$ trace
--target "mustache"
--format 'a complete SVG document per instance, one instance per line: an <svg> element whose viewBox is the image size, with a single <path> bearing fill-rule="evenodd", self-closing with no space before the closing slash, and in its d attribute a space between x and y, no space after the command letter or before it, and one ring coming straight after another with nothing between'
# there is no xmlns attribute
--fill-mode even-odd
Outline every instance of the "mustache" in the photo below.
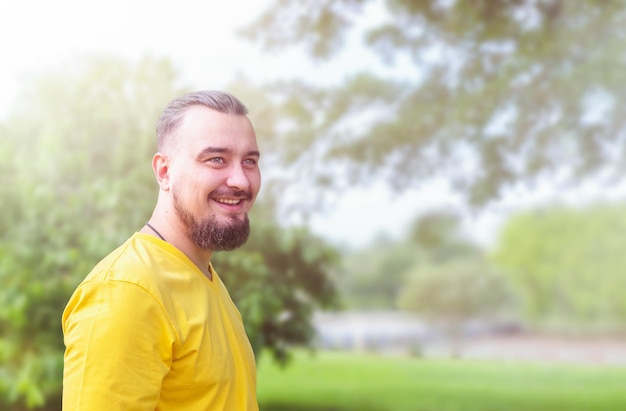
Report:
<svg viewBox="0 0 626 411"><path fill-rule="evenodd" d="M252 194L250 191L242 190L229 190L219 189L212 191L209 195L209 197L233 197L242 198L248 200L252 198Z"/></svg>

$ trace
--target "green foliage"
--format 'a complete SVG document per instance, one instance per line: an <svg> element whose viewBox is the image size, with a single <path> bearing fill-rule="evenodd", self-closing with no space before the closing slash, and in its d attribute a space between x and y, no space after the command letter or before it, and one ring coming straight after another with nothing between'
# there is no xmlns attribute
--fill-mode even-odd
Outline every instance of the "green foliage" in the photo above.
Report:
<svg viewBox="0 0 626 411"><path fill-rule="evenodd" d="M472 273L472 280L483 280L491 284L489 278L481 279L482 274L488 275L490 270L486 263L481 262L482 251L461 233L459 217L450 211L434 210L416 219L405 238L399 241L387 241L383 239L361 250L354 251L344 257L344 263L334 274L346 306L352 308L405 309L431 314L424 303L411 301L419 294L424 293L430 294L426 298L430 303L442 293L457 292L464 295L474 289L466 288L466 284L453 277L446 276L450 271L457 272L461 266L463 273ZM457 310L456 306L446 307L446 303L442 301L436 305L441 315L450 314L451 310ZM439 279L433 272L447 273ZM432 275L424 277L421 273L433 271ZM475 312L467 311L465 317L471 316ZM483 298L484 294L475 298ZM440 288L436 292L433 288Z"/></svg>
<svg viewBox="0 0 626 411"><path fill-rule="evenodd" d="M268 362L261 362L259 369L259 399L262 410L267 411L442 411L479 411L496 410L519 411L599 411L624 409L626 405L626 391L622 389L626 371L624 367L593 366L547 363L523 363L496 361L459 361L435 359L416 359L359 355L342 353L321 352L311 357L299 352L290 368L284 371Z"/></svg>
<svg viewBox="0 0 626 411"><path fill-rule="evenodd" d="M506 282L487 262L477 257L462 259L454 259L450 261L419 265L411 273L399 298L399 308L420 313L422 316L446 323L453 327L458 327L465 320L478 318L485 319L498 320L505 315L510 315L514 310L514 300Z"/></svg>
<svg viewBox="0 0 626 411"><path fill-rule="evenodd" d="M146 59L133 67L116 60L103 58L91 61L75 73L54 73L43 76L22 95L17 107L3 126L3 145L7 150L5 168L1 176L3 213L0 217L0 307L0 405L5 410L12 404L33 408L45 404L59 408L63 346L60 321L61 313L73 289L99 259L120 243L144 221L153 204L156 188L149 165L154 143L153 126L163 104L178 91L169 88L175 73L167 61Z"/></svg>
<svg viewBox="0 0 626 411"><path fill-rule="evenodd" d="M407 280L407 271L417 263L422 255L415 245L403 243L392 243L378 242L367 248L349 253L344 258L344 263L333 272L337 285L341 292L343 307L353 309L397 309L397 299Z"/></svg>
<svg viewBox="0 0 626 411"><path fill-rule="evenodd" d="M273 50L279 50L292 40L302 43L308 53L318 58L326 58L339 51L344 44L344 32L346 27L352 24L354 14L358 14L363 8L363 1L357 0L345 0L340 3L331 0L301 1L277 0L271 9L267 11L259 17L257 22L241 32L248 37L255 38L260 31L264 35L259 39L266 48ZM329 41L334 38L339 41Z"/></svg>
<svg viewBox="0 0 626 411"><path fill-rule="evenodd" d="M503 228L492 258L505 272L520 293L528 319L536 324L544 326L584 330L622 329L626 316L626 303L621 292L626 286L626 255L624 251L626 247L626 212L623 204L611 205L596 205L586 208L575 208L560 206L547 207L521 213L511 219Z"/></svg>
<svg viewBox="0 0 626 411"><path fill-rule="evenodd" d="M373 176L380 177L399 190L419 185L428 178L443 176L472 203L481 204L504 193L511 184L532 185L541 179L567 175L566 184L576 184L582 179L602 172L609 182L623 175L626 146L622 138L626 120L625 60L620 57L626 49L626 9L620 1L511 0L503 1L414 1L410 0L362 1L319 1L279 0L270 7L243 35L275 52L297 47L308 52L320 67L331 66L347 49L348 40L360 39L384 65L380 67L352 65L337 83L323 86L302 80L277 82L266 87L275 108L284 114L272 133L285 141L285 159L301 166L295 176L341 189L352 182L369 183Z"/></svg>
<svg viewBox="0 0 626 411"><path fill-rule="evenodd" d="M338 256L334 250L302 228L284 229L275 225L262 222L254 225L251 237L246 245L238 252L218 253L212 260L218 272L225 272L223 278L244 319L247 332L257 356L266 348L280 364L286 364L289 359L289 350L295 345L306 345L313 340L314 334L312 323L312 316L315 308L331 308L335 306L337 296L335 287L326 273L338 263Z"/></svg>
<svg viewBox="0 0 626 411"><path fill-rule="evenodd" d="M490 262L484 257L484 251L460 234L460 219L454 214L446 212L435 212L416 221L413 228L410 238L427 251L427 258L412 267L398 297L398 308L418 313L423 317L439 324L452 340L457 344L464 323L473 320L497 322L517 320L517 304L506 278L500 275Z"/></svg>
<svg viewBox="0 0 626 411"><path fill-rule="evenodd" d="M26 91L4 124L0 124L0 154L4 160L0 165L0 180L3 212L0 216L0 372L0 409L47 407L60 410L63 346L60 318L71 293L97 262L143 225L152 211L158 190L150 165L156 145L154 128L158 117L166 102L188 90L175 86L177 74L170 61L148 58L132 65L113 58L100 57L87 60L75 72L53 73L43 76ZM229 286L234 299L239 302L256 350L269 346L280 360L285 358L289 344L306 342L311 335L310 313L316 305L328 306L335 297L335 292L324 271L337 259L333 251L304 231L282 231L274 221L272 210L266 210L261 227L246 248L216 259L216 266Z"/></svg>
<svg viewBox="0 0 626 411"><path fill-rule="evenodd" d="M428 259L432 261L448 261L452 259L464 258L468 256L474 256L480 254L479 247L472 243L460 230L461 220L458 215L449 211L441 210L435 210L422 216L415 221L409 235L409 240L425 251Z"/></svg>

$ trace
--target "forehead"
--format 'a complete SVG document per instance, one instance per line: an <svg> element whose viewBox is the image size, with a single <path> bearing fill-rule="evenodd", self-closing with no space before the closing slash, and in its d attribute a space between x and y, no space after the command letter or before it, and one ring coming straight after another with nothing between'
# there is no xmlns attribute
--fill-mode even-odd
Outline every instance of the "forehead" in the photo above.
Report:
<svg viewBox="0 0 626 411"><path fill-rule="evenodd" d="M195 106L188 109L176 134L177 145L180 150L194 153L203 150L208 146L224 148L234 152L247 152L258 149L254 129L251 122L245 115L227 114L216 111L203 106Z"/></svg>

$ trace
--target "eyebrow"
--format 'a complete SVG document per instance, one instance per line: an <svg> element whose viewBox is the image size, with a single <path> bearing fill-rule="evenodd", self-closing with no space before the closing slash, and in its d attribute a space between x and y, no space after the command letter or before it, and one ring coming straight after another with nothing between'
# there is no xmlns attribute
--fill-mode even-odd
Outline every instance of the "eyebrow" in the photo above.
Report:
<svg viewBox="0 0 626 411"><path fill-rule="evenodd" d="M198 157L200 157L204 156L208 154L223 153L230 153L233 151L227 148L217 147L208 147L204 149L199 153ZM257 150L252 150L248 152L247 151L246 156L251 156L260 157L260 152Z"/></svg>

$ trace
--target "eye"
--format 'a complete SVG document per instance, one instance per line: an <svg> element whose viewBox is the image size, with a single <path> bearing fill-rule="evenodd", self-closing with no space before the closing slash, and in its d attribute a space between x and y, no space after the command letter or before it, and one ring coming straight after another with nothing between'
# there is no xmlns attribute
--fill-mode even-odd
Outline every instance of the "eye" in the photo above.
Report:
<svg viewBox="0 0 626 411"><path fill-rule="evenodd" d="M220 157L212 157L207 160L207 162L214 163L222 164L226 162L225 161L224 158Z"/></svg>
<svg viewBox="0 0 626 411"><path fill-rule="evenodd" d="M245 159L243 160L243 164L247 166L256 166L258 162L258 160L257 159L249 158L250 159Z"/></svg>

